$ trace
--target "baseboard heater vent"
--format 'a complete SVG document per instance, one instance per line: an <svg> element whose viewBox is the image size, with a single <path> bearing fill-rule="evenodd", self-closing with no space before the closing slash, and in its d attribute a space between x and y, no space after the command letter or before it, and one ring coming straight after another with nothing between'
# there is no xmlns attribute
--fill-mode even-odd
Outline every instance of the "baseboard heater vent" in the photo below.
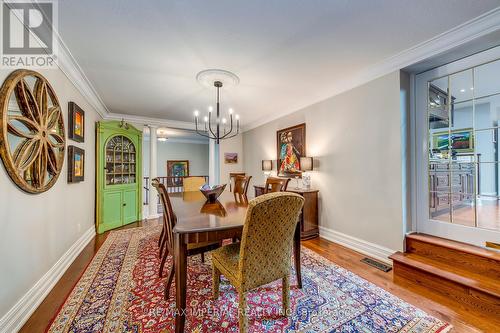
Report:
<svg viewBox="0 0 500 333"><path fill-rule="evenodd" d="M383 263L367 257L365 257L360 261L367 264L380 270L384 272L389 272L392 268L392 267Z"/></svg>

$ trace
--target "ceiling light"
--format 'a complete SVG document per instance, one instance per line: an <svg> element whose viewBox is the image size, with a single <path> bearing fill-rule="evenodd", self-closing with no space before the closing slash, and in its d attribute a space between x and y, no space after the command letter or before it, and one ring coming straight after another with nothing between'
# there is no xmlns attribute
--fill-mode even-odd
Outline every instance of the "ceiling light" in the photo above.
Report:
<svg viewBox="0 0 500 333"><path fill-rule="evenodd" d="M163 142L167 141L167 138L165 137L158 137L157 140L161 142Z"/></svg>
<svg viewBox="0 0 500 333"><path fill-rule="evenodd" d="M208 107L208 116L203 116L204 124L204 129L200 129L198 126L199 118L199 112L195 112L194 117L195 127L196 133L209 139L214 140L216 144L220 144L220 140L233 137L239 134L240 125L239 122L239 116L236 114L236 126L234 126L233 117L234 110L231 108L227 109L228 117L224 117L221 113L220 100L220 93L222 88L225 84L225 82L230 82L230 84L235 85L240 82L236 75L233 74L226 71L211 70L201 72L196 76L199 82L206 86L208 81L212 79L212 86L216 88L216 104L215 115L213 115L214 108L211 106ZM225 126L229 122L229 129ZM223 127L221 131L221 123ZM214 77L215 73L218 76Z"/></svg>
<svg viewBox="0 0 500 333"><path fill-rule="evenodd" d="M461 89L460 92L463 92L461 93L465 92L465 89Z"/></svg>

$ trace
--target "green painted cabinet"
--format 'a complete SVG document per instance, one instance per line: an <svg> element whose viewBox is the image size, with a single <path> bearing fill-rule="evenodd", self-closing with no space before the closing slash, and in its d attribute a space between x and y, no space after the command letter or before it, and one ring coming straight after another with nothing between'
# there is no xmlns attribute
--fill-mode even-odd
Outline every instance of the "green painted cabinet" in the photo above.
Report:
<svg viewBox="0 0 500 333"><path fill-rule="evenodd" d="M96 214L97 232L100 233L140 220L142 216L141 190L142 186L141 164L142 158L142 132L130 125L117 121L103 121L97 123L96 134L97 132L96 181Z"/></svg>

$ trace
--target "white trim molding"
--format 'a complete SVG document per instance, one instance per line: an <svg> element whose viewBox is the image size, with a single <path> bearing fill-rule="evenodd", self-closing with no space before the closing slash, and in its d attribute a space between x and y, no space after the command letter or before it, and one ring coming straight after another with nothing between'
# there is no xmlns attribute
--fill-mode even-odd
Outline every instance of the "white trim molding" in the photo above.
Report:
<svg viewBox="0 0 500 333"><path fill-rule="evenodd" d="M435 56L480 37L485 36L500 29L500 6L449 30L414 46L402 51L358 72L334 88L328 96L308 105L304 105L279 112L275 112L270 116L269 114L245 126L243 131L247 131L302 109L310 105L315 104L381 77L388 74L431 57Z"/></svg>
<svg viewBox="0 0 500 333"><path fill-rule="evenodd" d="M87 244L92 240L95 235L95 227L93 226L86 231L42 277L34 285L0 320L0 333L6 333L17 332L24 324L41 303L80 253Z"/></svg>
<svg viewBox="0 0 500 333"><path fill-rule="evenodd" d="M351 249L355 251L371 257L378 260L383 262L392 266L392 261L388 257L397 251L354 237L331 229L324 227L320 226L319 229L320 233L320 237Z"/></svg>

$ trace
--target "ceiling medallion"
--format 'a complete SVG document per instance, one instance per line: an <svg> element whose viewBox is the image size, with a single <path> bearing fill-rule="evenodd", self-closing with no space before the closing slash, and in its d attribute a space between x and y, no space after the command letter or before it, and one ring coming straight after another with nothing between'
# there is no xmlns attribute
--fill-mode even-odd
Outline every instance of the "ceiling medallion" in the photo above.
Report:
<svg viewBox="0 0 500 333"><path fill-rule="evenodd" d="M194 118L196 133L206 138L214 140L216 144L219 144L221 140L234 137L239 134L240 127L239 114L234 116L236 124L234 126L233 117L234 110L230 107L227 111L227 116L225 117L221 116L220 99L220 91L223 87L226 88L235 86L240 83L238 76L228 71L216 69L210 69L199 72L196 77L196 78L199 83L206 87L216 87L216 112L215 116L212 115L213 111L212 105L208 107L208 115L203 117L204 126L202 126L203 130L199 128L199 120L200 112L197 110L194 111Z"/></svg>
<svg viewBox="0 0 500 333"><path fill-rule="evenodd" d="M62 169L65 150L65 137L63 117L58 99L53 89L45 77L35 71L27 70L16 70L9 75L3 84L0 91L0 155L9 175L15 184L23 190L30 193L40 193L46 191L54 185Z"/></svg>
<svg viewBox="0 0 500 333"><path fill-rule="evenodd" d="M217 81L221 82L225 88L230 88L238 85L240 81L239 77L235 74L229 71L218 69L208 69L199 72L196 76L198 82L205 87L210 88L214 87L214 82Z"/></svg>

